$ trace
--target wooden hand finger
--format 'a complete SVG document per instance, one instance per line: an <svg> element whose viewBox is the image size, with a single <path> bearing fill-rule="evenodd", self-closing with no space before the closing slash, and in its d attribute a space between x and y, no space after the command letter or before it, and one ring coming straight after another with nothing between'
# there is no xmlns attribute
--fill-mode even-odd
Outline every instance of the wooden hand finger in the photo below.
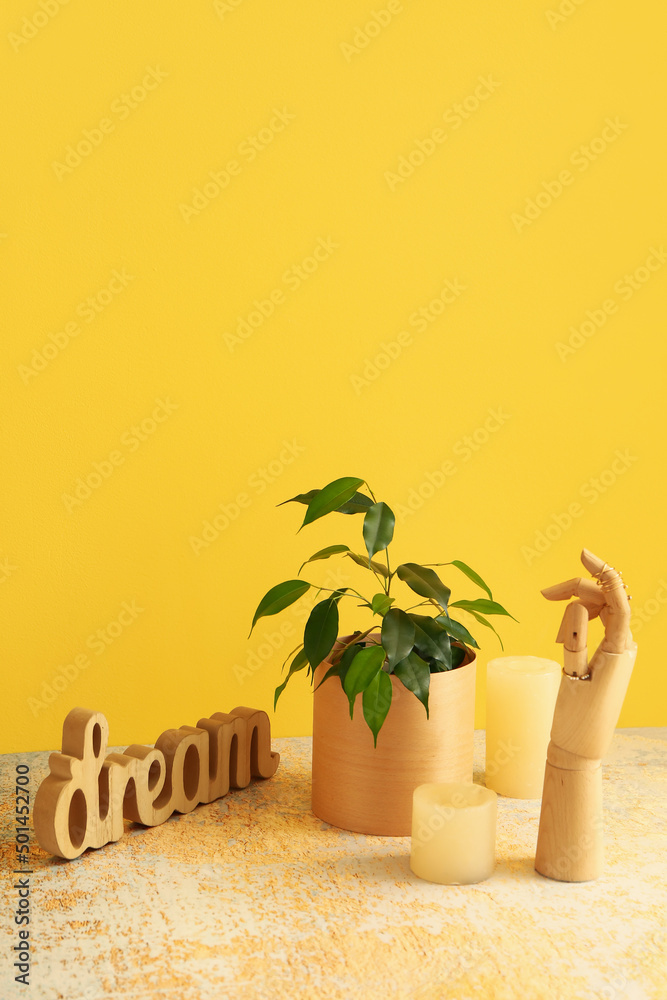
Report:
<svg viewBox="0 0 667 1000"><path fill-rule="evenodd" d="M595 582L581 578L575 578L549 587L541 591L542 595L550 600L561 600L576 596L586 608L590 618L596 617L605 603L605 596Z"/></svg>
<svg viewBox="0 0 667 1000"><path fill-rule="evenodd" d="M622 652L632 640L629 628L630 616L630 606L621 574L588 550L584 549L581 554L582 563L597 579L597 585L606 605L602 619L605 626L605 636L601 648L608 652Z"/></svg>
<svg viewBox="0 0 667 1000"><path fill-rule="evenodd" d="M587 639L589 614L585 605L578 601L567 605L556 641L564 645L564 672L573 677L585 677L588 673L588 662Z"/></svg>

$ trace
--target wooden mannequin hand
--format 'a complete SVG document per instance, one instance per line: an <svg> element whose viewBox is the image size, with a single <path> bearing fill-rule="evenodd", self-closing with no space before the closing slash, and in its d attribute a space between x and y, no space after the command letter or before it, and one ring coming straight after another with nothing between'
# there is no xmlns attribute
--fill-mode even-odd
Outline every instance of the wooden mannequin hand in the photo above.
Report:
<svg viewBox="0 0 667 1000"><path fill-rule="evenodd" d="M587 769L598 766L611 742L634 663L634 656L626 653L636 649L629 628L630 608L621 574L584 548L580 560L597 580L576 578L543 590L542 594L549 600L562 600L575 596L579 599L566 607L557 638L564 646L564 675L557 701L547 760L556 766L568 769ZM589 663L587 645L588 622L599 615L605 629L604 637Z"/></svg>
<svg viewBox="0 0 667 1000"><path fill-rule="evenodd" d="M629 630L630 610L621 574L588 551L583 549L580 560L598 581L576 578L541 591L550 600L579 598L566 608L557 639L564 644L564 669L555 709L547 758L535 862L535 869L544 876L562 881L578 882L598 878L603 866L602 777L601 762L611 743L638 650ZM588 620L599 615L605 628L604 637L589 663L587 647Z"/></svg>

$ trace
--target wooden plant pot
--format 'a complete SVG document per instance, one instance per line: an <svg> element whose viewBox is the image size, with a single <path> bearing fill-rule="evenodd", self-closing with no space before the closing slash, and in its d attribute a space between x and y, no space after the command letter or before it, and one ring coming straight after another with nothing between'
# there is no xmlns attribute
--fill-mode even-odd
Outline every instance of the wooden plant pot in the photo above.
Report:
<svg viewBox="0 0 667 1000"><path fill-rule="evenodd" d="M470 651L464 663L454 670L431 674L428 721L423 704L392 674L392 705L378 736L377 749L363 715L361 696L356 699L354 719L350 721L348 700L337 677L329 678L314 694L312 776L312 809L317 817L337 827L364 834L388 836L411 836L412 792L422 783L472 782L476 660L474 651ZM315 688L331 664L326 661L315 670Z"/></svg>

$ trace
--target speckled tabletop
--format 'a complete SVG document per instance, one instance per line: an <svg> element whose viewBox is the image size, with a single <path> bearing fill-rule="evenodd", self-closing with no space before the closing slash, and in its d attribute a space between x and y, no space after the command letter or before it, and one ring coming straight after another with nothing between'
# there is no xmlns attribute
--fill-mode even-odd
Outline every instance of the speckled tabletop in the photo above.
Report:
<svg viewBox="0 0 667 1000"><path fill-rule="evenodd" d="M297 997L312 1000L434 1000L438 998L501 1000L667 1000L666 924L667 812L667 744L664 730L618 730L603 768L606 836L606 873L596 882L569 885L542 878L533 868L540 802L499 798L496 872L489 880L473 886L445 887L418 880L409 869L410 838L378 838L346 833L322 823L310 811L310 739L273 739L282 761L276 775L151 829L128 824L124 839L68 862L47 855L31 843L31 945L33 953L29 988L14 982L15 907L14 780L16 763L30 764L32 798L47 769L47 753L1 756L3 904L0 976L0 995L65 1000L165 998L172 1000L290 1000ZM476 732L476 781L483 782L484 731Z"/></svg>

